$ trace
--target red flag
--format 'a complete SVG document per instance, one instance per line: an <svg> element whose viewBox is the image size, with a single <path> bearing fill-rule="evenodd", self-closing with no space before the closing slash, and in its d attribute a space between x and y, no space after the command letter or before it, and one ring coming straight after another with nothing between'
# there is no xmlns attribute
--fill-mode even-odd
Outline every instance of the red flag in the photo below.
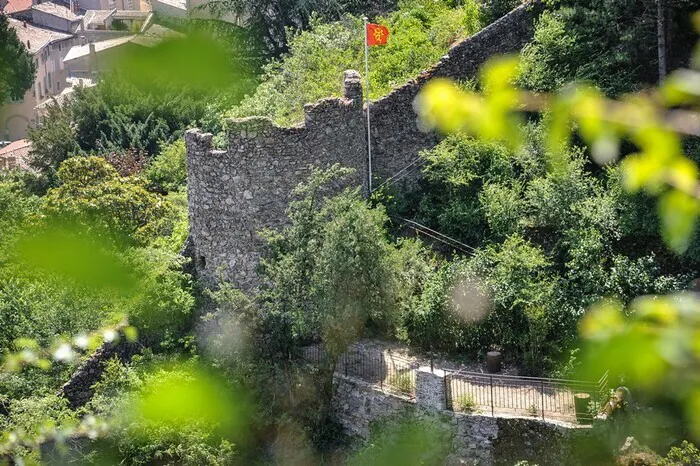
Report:
<svg viewBox="0 0 700 466"><path fill-rule="evenodd" d="M386 44L389 35L389 31L387 27L380 25L369 23L367 23L366 33L367 43L368 46L375 46L382 45Z"/></svg>

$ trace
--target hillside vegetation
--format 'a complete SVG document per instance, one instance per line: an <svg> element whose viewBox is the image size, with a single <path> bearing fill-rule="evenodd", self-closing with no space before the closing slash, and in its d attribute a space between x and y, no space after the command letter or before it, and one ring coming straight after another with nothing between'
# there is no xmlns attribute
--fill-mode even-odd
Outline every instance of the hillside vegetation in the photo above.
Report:
<svg viewBox="0 0 700 466"><path fill-rule="evenodd" d="M185 130L196 125L225 140L225 118L261 115L287 126L300 123L304 104L339 94L344 69L365 70L361 13L367 10L392 31L389 45L371 49L371 98L379 98L439 60L455 42L476 32L517 5L511 1L442 0L358 1L269 1L221 0L216 8L249 14L248 32L221 22L171 22L201 40L219 38L197 67L156 61L154 68L105 76L95 87L79 89L66 103L51 106L41 126L31 131L32 170L0 174L0 463L10 456L28 464L46 462L46 440L56 440L60 462L145 465L312 464L444 464L447 433L426 418L415 424L402 418L377 427L369 444L357 445L333 421L334 372L339 355L362 336L387 340L459 361L482 362L487 351L498 350L521 375L575 378L587 348L605 348L610 335L629 330L634 345L619 344L617 358L595 353L620 372L668 376L662 390L633 378L611 380L629 385L642 409L612 422L623 440L647 419L666 429L646 431L646 439L666 460L649 451L650 464L698 464L698 450L684 439L700 439L700 422L692 406L697 362L697 300L690 295L681 311L667 294L688 290L700 271L700 230L691 223L700 211L689 194L672 221L690 234L673 244L658 214L657 196L670 188L629 191L623 164L597 164L599 154L586 144L586 121L571 123L572 141L554 159L550 124L559 114L529 110L522 117L523 145L513 145L504 133L486 139L475 132L451 132L423 155L423 180L409 192L382 189L368 199L352 187L330 197L327 189L350 174L343 166L318 169L293 192L284 229L261 232L261 289L245 294L223 279L211 288L198 281L182 252L188 235ZM642 89L659 102L669 95L654 93L658 80L656 4L653 0L551 0L537 22L534 36L497 90L510 93L511 81L540 97L580 79L612 99ZM110 360L90 402L74 410L57 392L100 344L129 340L139 349L131 361ZM700 8L700 0L667 0L668 70L693 65L691 13ZM685 134L676 149L685 174L677 184L692 191L700 161L700 139ZM467 245L461 251L424 237L409 237L393 219L410 218ZM293 357L308 344L318 344L328 356L312 368ZM599 464L648 464L619 459L617 439L599 448ZM476 95L501 95L476 77L458 85ZM643 144L633 138L621 140L619 160L635 159ZM698 86L663 89L677 99L671 109L682 108ZM648 139L666 151L676 133L656 130ZM475 119L486 127L496 118L484 111ZM644 172L648 181L675 159ZM60 442L73 434L90 439L82 443ZM186 57L197 56L202 42L194 42ZM639 358L632 364L621 356L627 349ZM601 117L597 130L617 127Z"/></svg>
<svg viewBox="0 0 700 466"><path fill-rule="evenodd" d="M319 18L312 18L309 29L299 32L289 38L289 51L280 58L269 63L264 69L260 84L255 93L243 99L240 105L227 112L225 116L240 117L257 115L270 117L279 124L290 125L303 120L303 105L330 96L340 96L340 80L345 70L354 69L364 74L364 41L362 18L346 15L342 20L324 24ZM451 6L449 2L429 0L401 0L397 11L372 19L390 29L391 39L386 46L372 48L370 52L370 89L372 98L382 97L394 87L404 83L439 60L451 45L479 30L483 23L481 9L474 0L461 1L459 6Z"/></svg>

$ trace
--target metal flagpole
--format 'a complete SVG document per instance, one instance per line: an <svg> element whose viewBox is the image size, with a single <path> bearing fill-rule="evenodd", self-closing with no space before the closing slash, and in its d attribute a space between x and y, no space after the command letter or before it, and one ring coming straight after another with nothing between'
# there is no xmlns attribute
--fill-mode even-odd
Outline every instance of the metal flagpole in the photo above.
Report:
<svg viewBox="0 0 700 466"><path fill-rule="evenodd" d="M363 17L364 24L365 46L365 62L366 68L365 72L366 78L366 102L367 124L367 136L368 158L368 183L369 193L372 194L372 167L371 144L370 114L370 87L369 64L368 58L369 52L367 27L368 21L367 16Z"/></svg>

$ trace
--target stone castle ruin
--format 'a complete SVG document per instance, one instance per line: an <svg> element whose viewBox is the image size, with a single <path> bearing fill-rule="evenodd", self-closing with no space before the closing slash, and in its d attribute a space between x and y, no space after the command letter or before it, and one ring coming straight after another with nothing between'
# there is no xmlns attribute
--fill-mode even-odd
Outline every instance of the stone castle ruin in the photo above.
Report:
<svg viewBox="0 0 700 466"><path fill-rule="evenodd" d="M190 232L190 250L199 278L213 284L221 267L226 278L245 291L258 284L255 270L263 244L257 233L266 228L280 228L286 221L285 211L294 187L308 177L310 166L327 167L336 163L356 169L350 182L367 189L368 168L366 136L366 111L360 74L348 70L343 77L343 98L330 98L304 106L305 122L295 127L279 127L268 118L256 117L229 120L228 150L213 150L212 135L193 128L186 133ZM441 77L462 80L475 76L483 63L493 55L518 52L532 37L535 19L540 9L539 4L525 4L455 46L433 67L369 106L371 120L373 185L377 186L403 170L402 183L414 184L421 175L416 163L421 151L433 147L439 140L438 134L422 132L418 126L412 103L420 90L430 79Z"/></svg>

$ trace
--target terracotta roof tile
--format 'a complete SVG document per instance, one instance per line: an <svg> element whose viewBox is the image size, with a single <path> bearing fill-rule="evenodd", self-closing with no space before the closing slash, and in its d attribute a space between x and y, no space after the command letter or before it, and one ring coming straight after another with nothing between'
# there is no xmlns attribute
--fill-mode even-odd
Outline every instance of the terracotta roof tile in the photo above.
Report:
<svg viewBox="0 0 700 466"><path fill-rule="evenodd" d="M71 21L76 21L80 20L80 17L74 14L68 7L50 2L45 2L32 6L32 9L39 11L64 19Z"/></svg>
<svg viewBox="0 0 700 466"><path fill-rule="evenodd" d="M20 40L27 48L31 54L35 54L47 44L57 40L68 39L71 35L39 27L13 18L9 18L10 24L17 34Z"/></svg>
<svg viewBox="0 0 700 466"><path fill-rule="evenodd" d="M29 160L29 156L31 149L31 141L24 139L13 142L0 150L0 170L7 170L15 168L26 170L30 170Z"/></svg>
<svg viewBox="0 0 700 466"><path fill-rule="evenodd" d="M6 5L2 10L4 13L9 14L29 10L32 6L32 0L8 0Z"/></svg>

